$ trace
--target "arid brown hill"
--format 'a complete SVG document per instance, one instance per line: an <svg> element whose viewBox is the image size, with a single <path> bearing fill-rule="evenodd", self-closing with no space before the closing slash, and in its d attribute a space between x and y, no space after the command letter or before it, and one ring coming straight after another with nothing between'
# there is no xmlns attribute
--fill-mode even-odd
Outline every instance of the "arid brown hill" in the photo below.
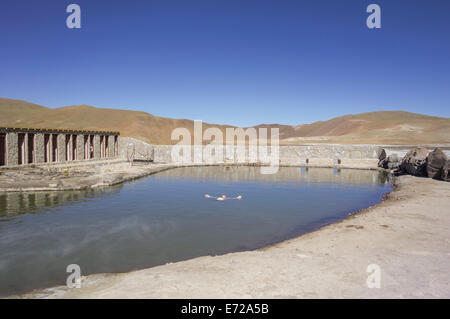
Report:
<svg viewBox="0 0 450 319"><path fill-rule="evenodd" d="M91 130L109 130L120 131L122 136L138 138L149 143L158 144L174 144L171 140L171 132L176 128L183 127L193 131L193 121L185 119L173 119L154 116L145 112L102 108L96 108L92 106L83 105L77 106L70 106L53 109L22 101L9 99L0 98L0 126L15 127L52 128L61 128ZM212 125L204 124L204 129ZM226 127L225 126L216 126L222 129Z"/></svg>
<svg viewBox="0 0 450 319"><path fill-rule="evenodd" d="M295 127L295 132L292 137L284 140L285 143L294 144L309 142L350 143L361 144L359 143L376 144L427 144L450 143L450 119L423 115L401 111L381 111L350 115L346 115L322 122L322 121Z"/></svg>
<svg viewBox="0 0 450 319"><path fill-rule="evenodd" d="M440 143L450 143L450 119L435 117L399 111L383 111L377 112L341 116L330 120L295 126L275 124L259 125L255 127L279 127L281 144L324 143L372 143L395 144ZM122 136L134 137L155 144L173 144L171 137L172 130L179 127L188 128L192 133L193 121L185 119L173 119L154 116L145 112L100 108L85 105L56 108L49 108L19 100L0 98L0 126L15 127L56 128L106 130L119 130ZM208 127L218 127L222 130L232 126L204 124L204 130Z"/></svg>

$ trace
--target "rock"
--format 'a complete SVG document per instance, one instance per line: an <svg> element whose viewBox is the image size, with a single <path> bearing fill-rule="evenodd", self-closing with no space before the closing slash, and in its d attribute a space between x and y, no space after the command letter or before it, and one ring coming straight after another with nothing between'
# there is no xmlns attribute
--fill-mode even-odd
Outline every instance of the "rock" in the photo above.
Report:
<svg viewBox="0 0 450 319"><path fill-rule="evenodd" d="M449 182L450 182L450 160L447 160L447 161L442 170L442 174L441 176L442 180Z"/></svg>
<svg viewBox="0 0 450 319"><path fill-rule="evenodd" d="M394 153L387 157L387 168L391 170L398 170L400 167L400 160L397 154Z"/></svg>
<svg viewBox="0 0 450 319"><path fill-rule="evenodd" d="M383 148L379 148L377 151L377 155L380 162L381 161L385 159L386 159L386 152Z"/></svg>
<svg viewBox="0 0 450 319"><path fill-rule="evenodd" d="M399 168L400 164L400 162L397 154L391 154L391 155L380 161L378 165L380 167L387 169L395 170Z"/></svg>
<svg viewBox="0 0 450 319"><path fill-rule="evenodd" d="M18 174L14 172L5 172L4 175L10 177L16 177Z"/></svg>
<svg viewBox="0 0 450 319"><path fill-rule="evenodd" d="M377 152L378 160L379 158L378 167L387 168L386 157L386 151L384 149L380 148L378 148Z"/></svg>
<svg viewBox="0 0 450 319"><path fill-rule="evenodd" d="M443 168L447 162L447 157L441 149L437 148L433 151L427 156L426 169L428 177L435 179L439 179L442 178Z"/></svg>
<svg viewBox="0 0 450 319"><path fill-rule="evenodd" d="M399 170L400 168L400 162L390 162L392 163L388 163L388 169L391 170Z"/></svg>
<svg viewBox="0 0 450 319"><path fill-rule="evenodd" d="M392 163L396 162L400 162L400 160L397 154L395 153L391 154L388 158L388 161Z"/></svg>
<svg viewBox="0 0 450 319"><path fill-rule="evenodd" d="M426 176L426 161L428 153L427 149L423 148L424 147L420 147L412 150L408 152L402 160L400 165L400 169L409 174L415 176Z"/></svg>

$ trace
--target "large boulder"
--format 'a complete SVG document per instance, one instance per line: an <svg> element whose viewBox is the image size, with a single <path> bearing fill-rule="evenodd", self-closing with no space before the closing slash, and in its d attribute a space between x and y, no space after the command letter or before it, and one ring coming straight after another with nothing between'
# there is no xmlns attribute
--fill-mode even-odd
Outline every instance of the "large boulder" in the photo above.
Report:
<svg viewBox="0 0 450 319"><path fill-rule="evenodd" d="M381 148L378 148L377 150L377 154L379 161L381 161L385 159L386 159L387 155L385 149Z"/></svg>
<svg viewBox="0 0 450 319"><path fill-rule="evenodd" d="M426 166L427 176L434 179L438 179L442 178L443 168L447 162L447 157L441 149L437 148L434 151L430 152L427 158Z"/></svg>
<svg viewBox="0 0 450 319"><path fill-rule="evenodd" d="M442 180L449 182L450 182L450 160L447 160L447 161L442 170L442 174L441 176Z"/></svg>
<svg viewBox="0 0 450 319"><path fill-rule="evenodd" d="M387 163L388 169L395 170L399 169L400 165L400 160L397 154L394 153L387 157Z"/></svg>
<svg viewBox="0 0 450 319"><path fill-rule="evenodd" d="M394 153L392 154L388 157L388 159L391 163L392 162L400 162L400 159L396 153Z"/></svg>
<svg viewBox="0 0 450 319"><path fill-rule="evenodd" d="M388 168L384 166L387 166L386 159L386 151L382 148L378 148L377 150L377 154L379 162L378 163L378 167L386 168Z"/></svg>
<svg viewBox="0 0 450 319"><path fill-rule="evenodd" d="M398 169L400 165L400 161L397 154L394 153L387 157L382 160L380 160L378 166L383 168L386 169L394 170Z"/></svg>
<svg viewBox="0 0 450 319"><path fill-rule="evenodd" d="M428 153L428 150L422 147L420 147L412 150L407 153L402 160L400 165L400 169L406 173L416 176L426 176L426 161Z"/></svg>

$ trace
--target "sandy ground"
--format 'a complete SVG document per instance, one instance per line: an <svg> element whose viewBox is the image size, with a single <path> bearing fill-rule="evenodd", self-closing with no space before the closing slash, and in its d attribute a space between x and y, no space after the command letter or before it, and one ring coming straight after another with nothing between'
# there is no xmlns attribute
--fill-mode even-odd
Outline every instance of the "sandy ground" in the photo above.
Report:
<svg viewBox="0 0 450 319"><path fill-rule="evenodd" d="M450 183L408 176L397 178L397 188L379 205L367 209L344 220L303 236L261 250L228 254L222 256L204 257L123 274L94 275L83 277L82 289L59 287L34 292L20 297L29 298L265 298L450 298ZM381 288L368 288L366 282L369 275L366 268L371 264L378 264L381 270Z"/></svg>

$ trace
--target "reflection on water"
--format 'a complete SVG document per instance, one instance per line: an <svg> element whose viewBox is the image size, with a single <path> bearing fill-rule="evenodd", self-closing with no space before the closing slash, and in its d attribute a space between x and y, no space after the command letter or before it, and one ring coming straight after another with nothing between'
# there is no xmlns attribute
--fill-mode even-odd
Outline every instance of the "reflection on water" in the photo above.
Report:
<svg viewBox="0 0 450 319"><path fill-rule="evenodd" d="M20 192L0 193L0 222L13 221L18 216L25 214L34 214L42 212L39 208L45 208L50 209L62 205L68 205L82 201L87 201L102 196L115 194L119 192L122 185L100 189L91 189L71 191L36 192L32 193L28 192Z"/></svg>
<svg viewBox="0 0 450 319"><path fill-rule="evenodd" d="M280 167L277 174L260 174L260 168L244 166L219 166L212 169L200 169L197 167L190 167L179 169L165 171L157 174L158 176L175 177L183 177L201 179L212 179L224 181L248 181L271 182L307 182L314 183L318 182L329 183L368 184L383 184L389 181L389 175L384 172L378 173L377 171L350 169L317 168L297 167Z"/></svg>
<svg viewBox="0 0 450 319"><path fill-rule="evenodd" d="M0 295L6 295L54 285L64 285L66 280L66 267L70 264L79 264L83 274L128 271L205 255L212 255L257 248L311 231L323 225L343 218L350 213L379 202L384 194L391 190L388 176L374 171L313 168L283 168L275 175L262 175L258 167L193 167L173 169L115 187L103 189L77 191L0 194ZM204 198L204 194L233 196L242 195L242 200L218 201Z"/></svg>

